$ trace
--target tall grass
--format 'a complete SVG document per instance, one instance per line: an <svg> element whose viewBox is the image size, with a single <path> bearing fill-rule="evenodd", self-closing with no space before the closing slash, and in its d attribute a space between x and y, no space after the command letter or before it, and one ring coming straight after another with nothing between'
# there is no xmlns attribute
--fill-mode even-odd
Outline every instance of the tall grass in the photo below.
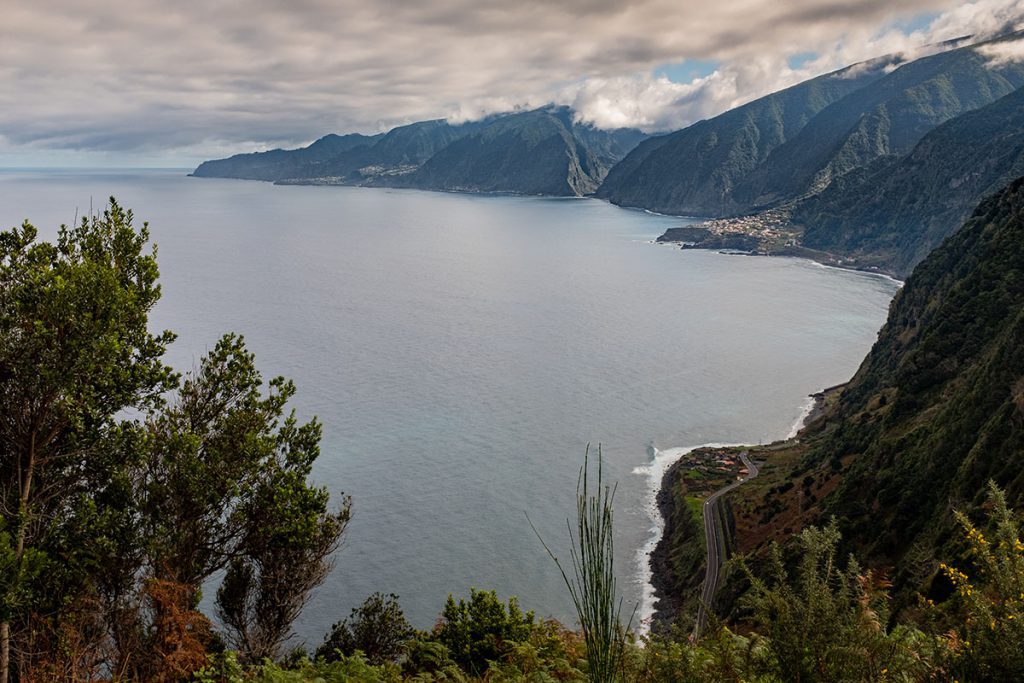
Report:
<svg viewBox="0 0 1024 683"><path fill-rule="evenodd" d="M587 654L589 679L597 683L611 683L619 679L621 674L626 634L632 621L624 628L621 621L622 598L618 596L614 568L613 527L613 503L617 485L613 487L604 484L602 452L599 445L595 495L590 492L589 444L577 483L577 520L575 533L567 519L571 543L572 578L538 533L541 542L561 573L572 598L582 631Z"/></svg>

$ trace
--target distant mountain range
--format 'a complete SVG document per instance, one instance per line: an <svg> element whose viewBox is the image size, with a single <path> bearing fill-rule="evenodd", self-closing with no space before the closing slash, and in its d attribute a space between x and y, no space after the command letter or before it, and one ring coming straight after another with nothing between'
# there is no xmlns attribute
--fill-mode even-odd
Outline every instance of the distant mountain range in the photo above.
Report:
<svg viewBox="0 0 1024 683"><path fill-rule="evenodd" d="M192 175L266 180L281 183L357 185L464 191L601 197L616 204L664 213L722 219L699 230L672 231L663 240L694 239L697 248L730 248L813 257L823 261L906 276L942 239L956 230L979 200L1024 171L1024 62L993 62L979 47L1024 39L1022 31L982 43L962 45L965 39L934 47L929 55L911 60L897 54L860 63L769 95L673 133L650 137L634 129L606 131L579 122L571 108L552 106L459 124L438 120L404 125L381 135L328 135L305 148L239 155L201 164Z"/></svg>
<svg viewBox="0 0 1024 683"><path fill-rule="evenodd" d="M571 196L592 195L610 168L647 135L633 129L606 131L576 122L570 108L552 106L529 111L493 116L481 121L453 125L441 120L421 122L396 128L381 136L329 135L304 148L237 155L226 159L204 162L193 172L194 176L267 180L282 183L382 186L470 192L501 192Z"/></svg>

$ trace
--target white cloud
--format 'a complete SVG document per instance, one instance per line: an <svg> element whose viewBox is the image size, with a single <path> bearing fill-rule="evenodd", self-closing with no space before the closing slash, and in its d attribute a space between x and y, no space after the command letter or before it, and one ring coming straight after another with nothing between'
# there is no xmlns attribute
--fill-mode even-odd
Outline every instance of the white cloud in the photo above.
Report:
<svg viewBox="0 0 1024 683"><path fill-rule="evenodd" d="M1024 61L1024 39L1010 41L1003 41L984 45L977 48L977 51L988 58L987 65L991 67L996 67L1012 63L1020 62Z"/></svg>
<svg viewBox="0 0 1024 683"><path fill-rule="evenodd" d="M721 67L709 76L684 84L675 83L643 74L613 79L587 79L579 89L573 103L583 119L601 126L635 126L650 131L678 128L818 75L884 55L896 55L900 59L888 68L895 69L900 64L962 44L954 39L973 36L976 41L1013 29L1024 14L1024 0L978 0L956 6L938 14L925 28L909 32L893 28L879 31L877 26L852 24L837 35L825 30L807 33L804 40L747 56L740 54L729 57ZM993 62L1024 59L1024 41L979 48L993 57ZM789 67L788 57L809 52L818 56L795 69Z"/></svg>
<svg viewBox="0 0 1024 683"><path fill-rule="evenodd" d="M270 0L199 1L118 0L6 0L0 32L0 154L45 149L99 150L135 154L186 153L211 156L227 149L302 144L331 131L374 132L415 120L449 116L462 119L553 101L576 103L584 117L601 125L640 125L650 130L677 127L810 76L877 54L919 47L939 36L998 29L1020 13L1022 0L982 0L964 5L952 0L788 0L725 0L713 3L693 0L433 0L421 3L404 0L294 0L286 4ZM649 75L656 66L688 59L712 60L722 65L716 73L683 85ZM878 28L927 10L942 13L927 30L910 33ZM793 71L786 63L791 54L818 53L818 58Z"/></svg>

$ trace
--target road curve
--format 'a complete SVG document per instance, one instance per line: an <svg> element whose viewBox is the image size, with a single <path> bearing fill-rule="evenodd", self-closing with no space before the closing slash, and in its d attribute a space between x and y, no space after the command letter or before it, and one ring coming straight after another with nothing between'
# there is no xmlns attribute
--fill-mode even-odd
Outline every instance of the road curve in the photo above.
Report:
<svg viewBox="0 0 1024 683"><path fill-rule="evenodd" d="M716 491L705 500L702 508L704 523L707 554L706 571L692 638L697 639L706 624L708 616L707 609L712 609L721 567L725 562L727 551L725 540L717 521L719 516L717 512L720 497L758 475L758 467L748 459L748 451L743 451L738 455L748 470L748 475Z"/></svg>

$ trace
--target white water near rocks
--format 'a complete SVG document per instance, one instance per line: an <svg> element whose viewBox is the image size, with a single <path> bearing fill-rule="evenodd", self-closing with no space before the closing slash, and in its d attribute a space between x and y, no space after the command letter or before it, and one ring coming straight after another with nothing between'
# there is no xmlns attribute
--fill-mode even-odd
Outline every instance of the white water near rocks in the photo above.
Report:
<svg viewBox="0 0 1024 683"><path fill-rule="evenodd" d="M186 178L182 172L6 172L0 172L0 225L11 226L29 217L47 237L112 194L149 222L159 249L163 295L151 322L179 333L168 361L186 370L226 331L242 332L267 376L282 374L296 380L298 416L321 418L325 437L313 477L334 494L352 494L355 515L334 570L296 625L300 637L315 645L326 629L374 591L395 592L416 627L431 627L449 594L466 595L472 586L520 596L523 607L573 623L575 617L560 576L529 527L526 512L559 557L568 558L566 520L573 512L576 477L586 443L602 443L609 480L617 481L616 561L627 613L636 603L649 612L647 552L661 519L651 516L661 467L680 452L666 445L765 442L786 436L808 394L848 379L871 346L897 285L884 279L792 259L755 258L653 247L648 242L681 219L616 208L600 201L477 196L356 188L281 187L255 182Z"/></svg>

